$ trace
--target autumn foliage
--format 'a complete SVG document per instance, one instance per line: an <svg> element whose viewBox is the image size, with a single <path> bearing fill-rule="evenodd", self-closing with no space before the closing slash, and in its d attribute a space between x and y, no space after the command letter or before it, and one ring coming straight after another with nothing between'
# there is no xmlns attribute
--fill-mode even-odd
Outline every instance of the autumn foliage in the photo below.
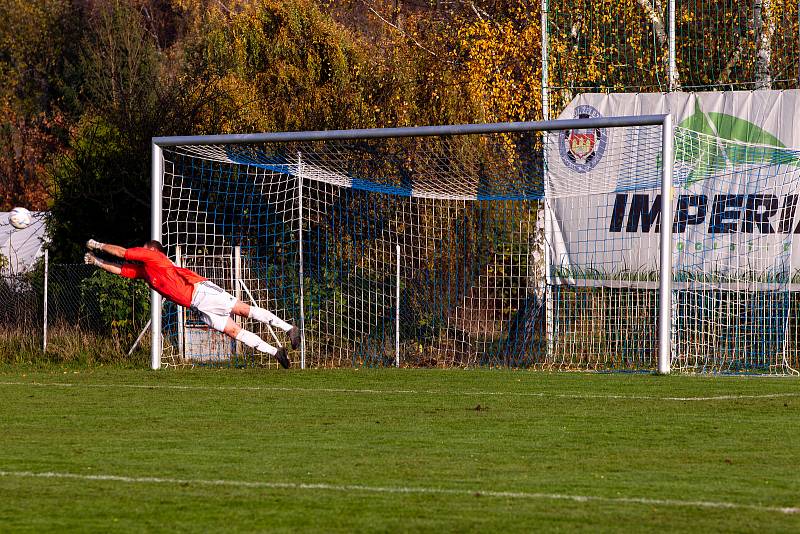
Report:
<svg viewBox="0 0 800 534"><path fill-rule="evenodd" d="M427 0L5 0L0 3L0 135L0 210L20 205L53 213L49 222L55 257L75 262L81 240L93 229L96 238L130 244L149 232L149 143L152 136L163 135L422 125L451 123L533 120L542 118L542 1L534 0L431 1ZM548 1L547 28L551 117L579 91L668 91L667 68L666 0L578 0L566 3ZM682 0L677 2L677 89L796 87L798 59L797 3L784 0Z"/></svg>

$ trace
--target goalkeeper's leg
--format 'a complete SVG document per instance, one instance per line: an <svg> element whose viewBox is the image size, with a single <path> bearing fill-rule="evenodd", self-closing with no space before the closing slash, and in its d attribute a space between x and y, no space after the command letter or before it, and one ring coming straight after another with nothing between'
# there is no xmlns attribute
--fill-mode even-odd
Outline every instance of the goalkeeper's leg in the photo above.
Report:
<svg viewBox="0 0 800 534"><path fill-rule="evenodd" d="M233 308L232 313L239 316L248 317L271 326L275 326L288 333L292 347L295 349L299 347L300 341L300 329L288 323L280 318L269 310L256 306L247 304L241 301L237 301Z"/></svg>
<svg viewBox="0 0 800 534"><path fill-rule="evenodd" d="M277 327L286 332L288 332L293 326L286 322L273 313L266 309L251 305L247 317L254 319L260 322L266 323Z"/></svg>
<svg viewBox="0 0 800 534"><path fill-rule="evenodd" d="M290 364L284 347L277 348L264 341L256 334L240 327L232 319L228 318L228 320L223 331L227 335L258 351L267 353L275 357L283 368L288 368Z"/></svg>

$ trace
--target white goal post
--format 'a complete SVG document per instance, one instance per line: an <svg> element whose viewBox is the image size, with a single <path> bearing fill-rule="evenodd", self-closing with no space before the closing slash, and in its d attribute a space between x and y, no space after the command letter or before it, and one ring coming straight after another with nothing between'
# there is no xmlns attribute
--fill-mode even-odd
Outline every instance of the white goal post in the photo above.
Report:
<svg viewBox="0 0 800 534"><path fill-rule="evenodd" d="M153 138L152 147L152 238L163 242L173 256L177 244L194 254L227 255L237 246L253 278L249 285L262 306L278 309L303 326L303 352L293 358L300 366L373 365L502 365L550 368L637 369L669 373L674 355L673 234L659 231L658 288L630 289L631 283L576 280L574 264L565 270L563 232L559 213L582 211L575 199L595 195L613 198L619 179L609 176L595 181L588 169L602 157L631 163L645 175L649 188L658 177L661 205L646 212L667 221L673 220L673 123L669 114L548 121L374 129ZM152 368L190 363L169 354L177 325L156 292L152 292ZM627 342L614 332L622 324L607 317L618 306L626 307L626 321L638 321L634 361L614 354ZM599 228L577 230L579 248L590 257L625 246L600 238ZM558 150L574 163L565 180L544 176ZM591 351L576 356L574 346L584 343ZM235 356L221 353L220 360L227 362ZM642 238L621 234L617 240Z"/></svg>

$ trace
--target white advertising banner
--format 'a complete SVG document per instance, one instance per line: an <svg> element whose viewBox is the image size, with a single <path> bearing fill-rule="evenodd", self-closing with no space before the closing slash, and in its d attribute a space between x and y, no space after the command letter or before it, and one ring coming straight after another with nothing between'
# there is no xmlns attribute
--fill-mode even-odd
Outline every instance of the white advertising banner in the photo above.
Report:
<svg viewBox="0 0 800 534"><path fill-rule="evenodd" d="M726 283L739 279L766 285L785 282L800 266L800 151L786 147L800 147L800 91L776 91L650 94L583 94L576 98L558 118L563 119L672 113L676 127L673 182L673 271L680 277ZM661 127L650 127L571 130L548 135L546 190L549 223L547 227L554 283L601 281L654 282L659 260L661 152Z"/></svg>

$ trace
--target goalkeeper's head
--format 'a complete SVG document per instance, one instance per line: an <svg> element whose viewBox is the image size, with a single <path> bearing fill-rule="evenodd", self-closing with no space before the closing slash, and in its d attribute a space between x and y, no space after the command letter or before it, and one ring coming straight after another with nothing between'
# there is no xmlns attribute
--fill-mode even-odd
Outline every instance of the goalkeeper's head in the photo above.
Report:
<svg viewBox="0 0 800 534"><path fill-rule="evenodd" d="M157 240L151 240L144 243L143 248L157 251L163 254L166 254L165 249L161 242Z"/></svg>

